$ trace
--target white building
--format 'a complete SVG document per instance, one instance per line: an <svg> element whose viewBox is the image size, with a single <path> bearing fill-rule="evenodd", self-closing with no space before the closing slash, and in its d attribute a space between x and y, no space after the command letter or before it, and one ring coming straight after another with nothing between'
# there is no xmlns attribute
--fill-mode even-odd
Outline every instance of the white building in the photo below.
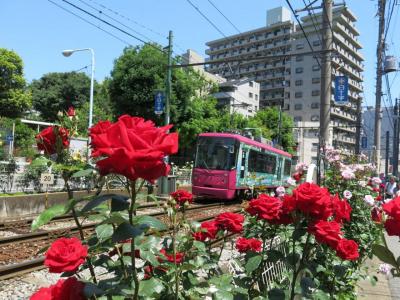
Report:
<svg viewBox="0 0 400 300"><path fill-rule="evenodd" d="M213 95L218 101L218 106L227 108L230 113L238 113L243 115L247 117L252 116L256 113L259 108L259 104L260 84L254 81L247 79L240 79L236 80L232 80L224 82L219 84L219 92Z"/></svg>

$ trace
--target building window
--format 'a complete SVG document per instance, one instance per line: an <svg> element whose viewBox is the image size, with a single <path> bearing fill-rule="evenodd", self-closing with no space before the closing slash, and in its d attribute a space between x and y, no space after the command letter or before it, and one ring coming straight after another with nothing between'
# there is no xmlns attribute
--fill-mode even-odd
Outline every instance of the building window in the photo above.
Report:
<svg viewBox="0 0 400 300"><path fill-rule="evenodd" d="M258 95L256 93L255 95L255 99L257 102L258 98Z"/></svg>
<svg viewBox="0 0 400 300"><path fill-rule="evenodd" d="M295 116L294 118L294 122L298 122L302 121L302 117L300 116Z"/></svg>
<svg viewBox="0 0 400 300"><path fill-rule="evenodd" d="M294 105L294 110L301 110L302 108L302 104L300 103Z"/></svg>
<svg viewBox="0 0 400 300"><path fill-rule="evenodd" d="M297 67L299 68L295 68L297 69L295 70L297 74L302 73L303 73L303 67Z"/></svg>
<svg viewBox="0 0 400 300"><path fill-rule="evenodd" d="M321 44L320 40L315 40L317 41L313 41L313 46L320 46Z"/></svg>
<svg viewBox="0 0 400 300"><path fill-rule="evenodd" d="M318 90L313 90L311 94L313 95L311 96L319 96L320 95L320 91Z"/></svg>
<svg viewBox="0 0 400 300"><path fill-rule="evenodd" d="M318 149L319 143L312 143L312 146L311 151L317 151Z"/></svg>
<svg viewBox="0 0 400 300"><path fill-rule="evenodd" d="M296 80L295 82L295 86L299 86L303 85L303 80Z"/></svg>
<svg viewBox="0 0 400 300"><path fill-rule="evenodd" d="M304 57L300 55L299 55L297 56L296 57L296 61L298 62L303 61Z"/></svg>
<svg viewBox="0 0 400 300"><path fill-rule="evenodd" d="M319 121L319 116L318 115L315 115L311 116L311 121Z"/></svg>
<svg viewBox="0 0 400 300"><path fill-rule="evenodd" d="M315 84L319 84L320 82L320 77L315 77L313 78L312 79L312 83Z"/></svg>
<svg viewBox="0 0 400 300"><path fill-rule="evenodd" d="M319 102L313 102L315 103L311 103L311 108L314 109L318 109L319 107Z"/></svg>
<svg viewBox="0 0 400 300"><path fill-rule="evenodd" d="M249 83L250 88L251 87L253 87L253 82L251 80Z"/></svg>
<svg viewBox="0 0 400 300"><path fill-rule="evenodd" d="M312 70L315 71L319 71L320 69L319 65L313 65Z"/></svg>
<svg viewBox="0 0 400 300"><path fill-rule="evenodd" d="M253 93L249 92L249 98L253 98Z"/></svg>
<svg viewBox="0 0 400 300"><path fill-rule="evenodd" d="M295 92L295 98L301 98L303 96L302 92Z"/></svg>
<svg viewBox="0 0 400 300"><path fill-rule="evenodd" d="M297 47L295 48L299 50L304 48L304 44L302 42L301 44L297 44L296 46Z"/></svg>

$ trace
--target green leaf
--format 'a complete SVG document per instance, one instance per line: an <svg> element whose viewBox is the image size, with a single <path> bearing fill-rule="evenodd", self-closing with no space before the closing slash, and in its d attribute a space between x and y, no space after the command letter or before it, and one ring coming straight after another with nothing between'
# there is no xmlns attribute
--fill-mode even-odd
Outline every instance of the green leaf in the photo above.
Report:
<svg viewBox="0 0 400 300"><path fill-rule="evenodd" d="M303 295L307 295L311 293L312 289L315 289L316 286L312 278L308 277L305 277L301 278L300 284L303 294Z"/></svg>
<svg viewBox="0 0 400 300"><path fill-rule="evenodd" d="M398 267L397 261L396 260L393 254L390 250L383 246L381 245L375 244L373 245L372 246L372 251L374 255L378 257L381 261L389 264L396 268Z"/></svg>
<svg viewBox="0 0 400 300"><path fill-rule="evenodd" d="M346 273L348 269L349 268L341 265L335 265L333 268L334 273L337 278L339 278L343 277Z"/></svg>
<svg viewBox="0 0 400 300"><path fill-rule="evenodd" d="M218 300L233 300L233 296L230 292L222 290L217 290L213 295L213 299Z"/></svg>
<svg viewBox="0 0 400 300"><path fill-rule="evenodd" d="M111 216L106 219L102 221L102 224L115 224L120 225L122 223L127 222L127 219L126 219L118 213L113 213L115 214L111 214Z"/></svg>
<svg viewBox="0 0 400 300"><path fill-rule="evenodd" d="M141 225L133 226L128 223L121 223L117 228L112 236L112 240L115 244L115 242L119 242L127 239L134 238L142 234L148 227L144 225Z"/></svg>
<svg viewBox="0 0 400 300"><path fill-rule="evenodd" d="M245 269L248 274L250 274L255 270L257 269L260 264L262 260L262 256L258 255L256 256L254 256L249 259L248 260L245 266Z"/></svg>
<svg viewBox="0 0 400 300"><path fill-rule="evenodd" d="M159 295L164 289L163 283L160 280L153 277L153 278L147 280L143 280L140 282L139 289L139 295L144 297L155 298L159 298L154 295Z"/></svg>
<svg viewBox="0 0 400 300"><path fill-rule="evenodd" d="M93 171L93 169L92 168L88 168L90 169L81 170L77 172L76 172L70 177L72 178L87 177L91 175L92 175Z"/></svg>
<svg viewBox="0 0 400 300"><path fill-rule="evenodd" d="M157 202L159 201L154 194L148 194L147 197L147 201L150 202Z"/></svg>
<svg viewBox="0 0 400 300"><path fill-rule="evenodd" d="M51 162L50 160L43 156L37 158L32 161L29 167L33 168L38 167L48 166Z"/></svg>
<svg viewBox="0 0 400 300"><path fill-rule="evenodd" d="M274 288L269 291L268 292L268 299L271 300L285 300L285 294L284 290L276 288Z"/></svg>
<svg viewBox="0 0 400 300"><path fill-rule="evenodd" d="M159 220L153 217L144 215L142 216L138 216L133 219L133 222L137 224L144 225L146 225L152 228L159 230L159 231L166 230L167 228L165 224Z"/></svg>
<svg viewBox="0 0 400 300"><path fill-rule="evenodd" d="M46 224L49 222L55 217L65 214L65 205L63 204L57 204L42 212L32 223L31 227L32 231L38 230L37 229L41 226Z"/></svg>
<svg viewBox="0 0 400 300"><path fill-rule="evenodd" d="M274 249L270 250L269 249L268 254L267 252L268 256L267 261L270 262L274 263L284 258L284 254L281 252L277 250L272 250Z"/></svg>
<svg viewBox="0 0 400 300"><path fill-rule="evenodd" d="M96 296L100 296L104 294L104 291L98 287L94 284L90 282L85 282L84 289L83 291L86 298L90 298Z"/></svg>
<svg viewBox="0 0 400 300"><path fill-rule="evenodd" d="M142 259L149 262L151 265L155 267L159 265L158 259L157 258L152 252L148 251L140 251L140 255L141 259Z"/></svg>
<svg viewBox="0 0 400 300"><path fill-rule="evenodd" d="M98 225L95 230L96 232L96 234L100 242L104 241L110 238L113 234L113 226L109 224L101 224L103 225Z"/></svg>
<svg viewBox="0 0 400 300"><path fill-rule="evenodd" d="M118 199L118 201L125 201L129 199L129 197L121 195L113 194L107 194L99 196L96 197L84 206L81 211L83 212L87 212L91 210L99 205L105 201L111 199Z"/></svg>
<svg viewBox="0 0 400 300"><path fill-rule="evenodd" d="M125 210L129 208L129 202L127 201L129 198L124 196L120 197L117 197L113 196L111 202L111 212L121 211Z"/></svg>
<svg viewBox="0 0 400 300"><path fill-rule="evenodd" d="M294 241L296 241L301 240L299 239L307 233L307 230L302 228L293 230L292 239L293 237Z"/></svg>

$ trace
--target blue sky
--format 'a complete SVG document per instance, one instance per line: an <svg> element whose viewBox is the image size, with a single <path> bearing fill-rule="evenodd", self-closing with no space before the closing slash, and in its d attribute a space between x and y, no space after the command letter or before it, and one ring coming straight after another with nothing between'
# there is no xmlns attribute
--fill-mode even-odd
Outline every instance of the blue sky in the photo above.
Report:
<svg viewBox="0 0 400 300"><path fill-rule="evenodd" d="M67 59L60 54L63 49L92 47L96 56L96 79L101 80L108 75L112 69L114 60L120 55L127 44L114 38L95 27L68 13L47 0L2 0L0 6L0 47L12 49L18 53L24 61L26 78L30 81L39 78L46 73L78 70L90 64L90 52L75 53ZM144 1L100 0L67 0L72 3L87 10L93 11L87 4L96 7L131 28L125 29L138 36L132 29L161 44L167 44L168 31L173 29L175 40L175 51L179 54L190 47L204 56L205 42L222 37L220 33L213 28L186 0L148 0ZM360 40L364 47L362 52L365 57L365 105L373 105L375 101L375 83L376 45L378 21L376 17L376 1L366 0L347 0L346 3L358 18L357 27L361 33ZM248 30L264 26L267 9L285 5L285 0L235 0L213 0L214 4L242 31ZM227 35L236 33L235 29L215 10L207 0L190 0ZM77 10L61 0L50 0L90 21L96 26L108 31L132 45L142 44L134 39L110 28ZM400 18L395 10L388 36L388 52L400 57L399 29L396 34L394 28L400 28ZM399 85L400 77L390 73L389 80L392 85L393 99L399 96L400 90ZM290 0L295 8L305 7L302 0ZM108 8L120 14L118 16ZM97 11L96 16L102 16ZM104 5L100 9L98 4Z"/></svg>

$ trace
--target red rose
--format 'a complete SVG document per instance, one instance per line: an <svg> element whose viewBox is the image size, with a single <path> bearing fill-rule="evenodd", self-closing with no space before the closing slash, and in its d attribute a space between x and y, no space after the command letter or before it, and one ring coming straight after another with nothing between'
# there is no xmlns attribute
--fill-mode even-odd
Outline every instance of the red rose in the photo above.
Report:
<svg viewBox="0 0 400 300"><path fill-rule="evenodd" d="M160 251L166 259L168 261L172 263L174 263L174 255L172 254L167 254L166 250L165 249L161 249ZM175 260L177 264L181 263L183 261L184 257L184 253L177 252L175 256Z"/></svg>
<svg viewBox="0 0 400 300"><path fill-rule="evenodd" d="M43 288L39 289L36 293L31 296L30 300L85 300L83 289L84 289L84 283L80 282L74 277L70 277L65 280L63 279L58 280L57 283L47 288Z"/></svg>
<svg viewBox="0 0 400 300"><path fill-rule="evenodd" d="M298 182L301 180L302 174L300 173L294 173L292 176L295 181Z"/></svg>
<svg viewBox="0 0 400 300"><path fill-rule="evenodd" d="M384 198L380 195L379 195L375 198L376 201L380 201Z"/></svg>
<svg viewBox="0 0 400 300"><path fill-rule="evenodd" d="M236 242L236 247L238 251L242 253L250 251L259 252L261 251L262 242L257 239L253 238L247 239L243 237L239 237Z"/></svg>
<svg viewBox="0 0 400 300"><path fill-rule="evenodd" d="M205 221L207 222L203 222L200 227L201 231L195 232L193 235L194 239L200 241L204 241L207 239L213 239L215 238L218 231L218 227L215 221Z"/></svg>
<svg viewBox="0 0 400 300"><path fill-rule="evenodd" d="M350 217L352 209L350 205L345 199L341 200L337 195L332 198L332 200L333 208L335 216L335 221L340 223L344 220L346 221L350 221Z"/></svg>
<svg viewBox="0 0 400 300"><path fill-rule="evenodd" d="M36 140L38 149L44 151L46 155L51 155L57 153L57 150L62 149L68 148L70 143L69 138L69 134L68 130L62 127L55 126L51 126L46 128L36 135Z"/></svg>
<svg viewBox="0 0 400 300"><path fill-rule="evenodd" d="M240 214L230 212L226 212L218 215L215 219L216 225L217 223L218 228L229 231L233 233L240 233L243 229L244 216Z"/></svg>
<svg viewBox="0 0 400 300"><path fill-rule="evenodd" d="M398 220L390 218L391 219L387 219L384 225L385 228L389 236L400 236L400 220Z"/></svg>
<svg viewBox="0 0 400 300"><path fill-rule="evenodd" d="M73 272L77 270L80 265L84 262L87 256L88 252L87 247L82 245L81 241L74 237L72 238L61 238L52 243L52 244L46 253L45 258L44 264L49 267L49 272L56 273L69 272Z"/></svg>
<svg viewBox="0 0 400 300"><path fill-rule="evenodd" d="M258 198L250 201L246 210L250 215L257 216L257 218L269 221L273 221L278 219L282 211L282 202L280 199L263 194L261 194Z"/></svg>
<svg viewBox="0 0 400 300"><path fill-rule="evenodd" d="M70 117L72 117L76 115L74 107L71 106L71 108L70 106L67 112L67 115Z"/></svg>
<svg viewBox="0 0 400 300"><path fill-rule="evenodd" d="M332 214L332 203L331 196L326 188L322 188L315 184L306 182L299 185L293 192L293 196L296 201L296 207L305 214L315 218L321 219L325 219L329 218Z"/></svg>
<svg viewBox="0 0 400 300"><path fill-rule="evenodd" d="M356 260L359 258L358 245L355 241L351 240L343 239L341 239L337 245L336 252L337 256L338 256L344 260Z"/></svg>
<svg viewBox="0 0 400 300"><path fill-rule="evenodd" d="M326 244L335 250L338 243L341 239L342 232L341 231L341 226L338 222L332 221L328 221L320 220L315 223L309 226L308 231L315 236L316 239L319 243Z"/></svg>
<svg viewBox="0 0 400 300"><path fill-rule="evenodd" d="M131 180L135 180L141 178L152 182L156 179L169 173L170 167L164 161L165 156L178 152L178 133L172 133L168 134L167 131L173 126L156 127L152 121L146 121L141 118L122 115L116 123L105 122L101 122L90 128L91 146L93 150L92 156L96 158L104 158L96 162L102 176L111 173L115 173L123 175Z"/></svg>
<svg viewBox="0 0 400 300"><path fill-rule="evenodd" d="M44 288L40 288L37 292L32 295L31 294L30 300L53 300L51 290L52 292L51 288L47 287L42 287Z"/></svg>
<svg viewBox="0 0 400 300"><path fill-rule="evenodd" d="M400 221L400 197L397 197L382 205L382 207L386 214L395 219Z"/></svg>
<svg viewBox="0 0 400 300"><path fill-rule="evenodd" d="M193 195L189 192L185 190L178 190L174 192L169 195L180 205L184 205L185 202L192 203L193 201Z"/></svg>
<svg viewBox="0 0 400 300"><path fill-rule="evenodd" d="M377 208L378 207L374 207L371 211L371 218L374 222L378 223L382 223L382 213L381 209Z"/></svg>

